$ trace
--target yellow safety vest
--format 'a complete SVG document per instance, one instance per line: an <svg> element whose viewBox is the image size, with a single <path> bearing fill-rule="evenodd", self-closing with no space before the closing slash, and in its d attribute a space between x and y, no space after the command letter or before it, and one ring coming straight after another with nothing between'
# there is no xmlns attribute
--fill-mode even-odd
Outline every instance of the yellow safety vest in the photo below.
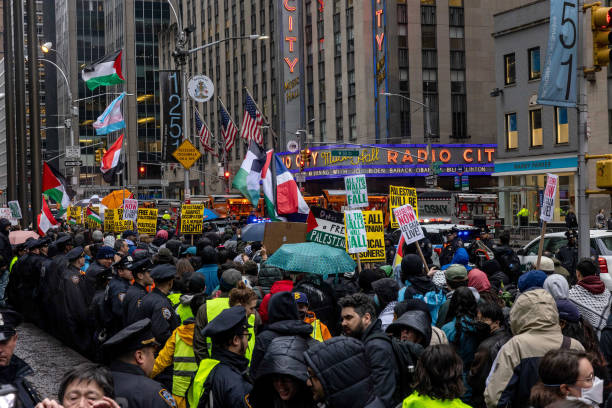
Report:
<svg viewBox="0 0 612 408"><path fill-rule="evenodd" d="M203 359L200 363L195 376L192 382L187 391L187 400L189 408L197 408L199 403L200 399L204 392L204 385L209 374L219 362L218 360L210 359Z"/></svg>
<svg viewBox="0 0 612 408"><path fill-rule="evenodd" d="M182 294L180 293L171 293L167 295L167 297L170 301L173 307L176 307L179 303L180 305L180 298Z"/></svg>
<svg viewBox="0 0 612 408"><path fill-rule="evenodd" d="M320 342L323 342L324 340L322 333L320 321L316 319L310 324L313 328L311 335L312 338Z"/></svg>
<svg viewBox="0 0 612 408"><path fill-rule="evenodd" d="M255 320L255 316L254 314L249 316L248 321L248 322L251 327L247 329L250 334L250 339L249 339L247 348L245 356L249 361L249 367L251 361L253 350L254 350L255 340L254 326Z"/></svg>
<svg viewBox="0 0 612 408"><path fill-rule="evenodd" d="M211 299L206 302L207 322L209 323L225 309L229 308L229 298L214 298L216 299ZM245 356L249 361L249 366L254 348L255 340L254 326L255 320L255 315L251 315L248 319L248 323L252 327L247 330L251 334L247 349ZM206 339L207 343L207 348L209 352L209 356L212 349L212 343L211 339L207 337Z"/></svg>
<svg viewBox="0 0 612 408"><path fill-rule="evenodd" d="M193 347L184 342L181 338L177 332L173 360L173 371L172 394L177 396L184 397L191 382L198 369Z"/></svg>
<svg viewBox="0 0 612 408"><path fill-rule="evenodd" d="M10 263L9 270L9 272L12 272L13 265L15 264L18 259L18 257L16 256L14 256Z"/></svg>
<svg viewBox="0 0 612 408"><path fill-rule="evenodd" d="M195 317L194 316L190 306L186 306L181 303L176 308L176 312L179 316L181 320L181 323L185 324L184 323L187 319Z"/></svg>

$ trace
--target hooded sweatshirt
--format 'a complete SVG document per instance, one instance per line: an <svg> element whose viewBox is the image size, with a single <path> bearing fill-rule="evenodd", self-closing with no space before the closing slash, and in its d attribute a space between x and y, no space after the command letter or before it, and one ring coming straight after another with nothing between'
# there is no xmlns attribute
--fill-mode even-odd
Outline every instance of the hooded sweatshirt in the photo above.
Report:
<svg viewBox="0 0 612 408"><path fill-rule="evenodd" d="M268 304L272 295L281 292L291 292L293 289L293 281L289 280L280 280L273 283L268 294L265 295L259 307L258 311L264 324L268 322Z"/></svg>
<svg viewBox="0 0 612 408"><path fill-rule="evenodd" d="M485 292L490 290L491 285L487 276L484 272L476 268L475 268L468 272L468 286L475 288L479 292Z"/></svg>
<svg viewBox="0 0 612 408"><path fill-rule="evenodd" d="M487 379L487 384L484 395L487 407L527 407L531 389L538 379L538 367L540 359L549 351L561 348L564 337L561 332L557 307L553 297L543 289L534 289L519 295L510 312L510 320L513 337L501 347L493 364L493 369ZM584 351L583 347L577 340L569 339L569 349Z"/></svg>

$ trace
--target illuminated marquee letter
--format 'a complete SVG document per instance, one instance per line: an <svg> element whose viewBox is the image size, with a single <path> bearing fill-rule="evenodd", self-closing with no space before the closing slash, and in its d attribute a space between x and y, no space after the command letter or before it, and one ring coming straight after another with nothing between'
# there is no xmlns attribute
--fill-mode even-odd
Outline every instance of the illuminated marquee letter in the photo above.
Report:
<svg viewBox="0 0 612 408"><path fill-rule="evenodd" d="M384 32L381 33L376 35L376 41L378 46L378 50L381 51L382 51L382 47L384 36Z"/></svg>
<svg viewBox="0 0 612 408"><path fill-rule="evenodd" d="M294 50L294 48L293 43L297 41L297 37L287 37L286 36L285 41L289 42L289 52L293 52Z"/></svg>
<svg viewBox="0 0 612 408"><path fill-rule="evenodd" d="M291 73L295 72L294 71L294 68L298 61L298 58L294 58L291 62L289 59L290 58L285 57L284 59L287 64L289 67Z"/></svg>
<svg viewBox="0 0 612 408"><path fill-rule="evenodd" d="M384 10L380 9L376 11L377 21L377 27L381 27L381 17L383 13L383 11Z"/></svg>
<svg viewBox="0 0 612 408"><path fill-rule="evenodd" d="M288 11L294 11L296 10L296 6L289 6L288 2L291 0L284 0L283 4L285 9Z"/></svg>

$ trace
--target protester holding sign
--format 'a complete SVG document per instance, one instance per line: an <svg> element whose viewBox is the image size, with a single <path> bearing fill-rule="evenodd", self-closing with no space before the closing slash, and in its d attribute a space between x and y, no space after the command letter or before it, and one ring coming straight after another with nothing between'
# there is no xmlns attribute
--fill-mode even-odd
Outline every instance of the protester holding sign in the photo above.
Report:
<svg viewBox="0 0 612 408"><path fill-rule="evenodd" d="M368 207L368 197L366 181L365 175L355 175L344 178L346 191L347 202L349 209Z"/></svg>

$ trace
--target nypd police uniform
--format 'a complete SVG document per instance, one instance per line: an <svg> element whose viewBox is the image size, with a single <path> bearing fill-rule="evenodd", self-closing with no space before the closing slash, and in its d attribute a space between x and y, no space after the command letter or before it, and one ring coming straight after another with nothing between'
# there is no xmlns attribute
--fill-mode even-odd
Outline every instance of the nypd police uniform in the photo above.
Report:
<svg viewBox="0 0 612 408"><path fill-rule="evenodd" d="M122 318L124 327L129 325L138 320L137 317L138 310L144 297L147 293L145 287L135 281L127 290L122 303L123 313L123 318ZM130 268L135 278L137 273L148 270L152 265L151 261L147 258L133 262Z"/></svg>
<svg viewBox="0 0 612 408"><path fill-rule="evenodd" d="M149 378L139 366L114 359L109 366L113 377L116 397L127 399L129 408L175 408L177 405L170 392L159 383ZM104 348L110 356L116 357L128 352L159 345L156 341L151 331L151 319L144 319L136 322L123 329L104 343Z"/></svg>
<svg viewBox="0 0 612 408"><path fill-rule="evenodd" d="M156 287L149 293L144 296L136 314L138 320L145 318L151 318L153 336L162 344L166 344L165 343L172 333L180 324L180 320L167 296ZM152 268L151 275L155 282L161 282L166 281L174 277L176 273L176 269L173 265L163 264Z"/></svg>
<svg viewBox="0 0 612 408"><path fill-rule="evenodd" d="M118 273L113 275L106 289L106 301L110 307L110 311L112 315L113 326L110 330L110 333L113 334L120 330L123 326L123 302L130 285L130 280L120 277ZM116 269L130 269L133 262L133 257L129 256L124 256L117 262L112 265Z"/></svg>

